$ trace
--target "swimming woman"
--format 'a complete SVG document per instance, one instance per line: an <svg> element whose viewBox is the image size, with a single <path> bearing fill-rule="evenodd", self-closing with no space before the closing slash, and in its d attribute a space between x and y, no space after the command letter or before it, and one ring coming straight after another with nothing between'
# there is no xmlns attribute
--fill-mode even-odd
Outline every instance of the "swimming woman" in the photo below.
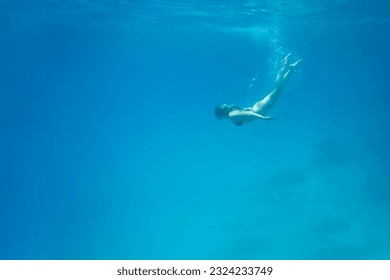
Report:
<svg viewBox="0 0 390 280"><path fill-rule="evenodd" d="M282 61L282 65L277 75L275 88L266 96L261 100L257 102L251 107L242 108L231 105L224 104L219 106L215 109L215 114L218 120L229 119L238 126L240 126L245 123L251 122L259 119L264 120L270 121L276 118L275 117L267 116L266 115L276 102L282 92L284 86L291 75L295 70L298 65L302 60L299 60L292 64L289 64L289 58L291 54L288 54Z"/></svg>

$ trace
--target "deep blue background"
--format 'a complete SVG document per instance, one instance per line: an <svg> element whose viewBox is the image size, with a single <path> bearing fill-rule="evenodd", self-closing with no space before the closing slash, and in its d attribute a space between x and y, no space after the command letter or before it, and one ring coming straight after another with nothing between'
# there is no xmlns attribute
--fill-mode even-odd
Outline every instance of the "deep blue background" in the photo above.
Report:
<svg viewBox="0 0 390 280"><path fill-rule="evenodd" d="M167 18L161 26L137 15L137 6L144 13L148 3L133 2L127 13L128 21L113 22L117 15L107 3L107 12L74 19L53 12L63 8L44 1L3 1L1 5L0 84L0 259L390 259L390 200L389 73L390 57L389 6L385 2L360 8L351 16L348 5L333 13L345 16L322 21L321 12L316 13L317 21L305 25L299 14L286 19L272 19L254 26L252 19L237 26L227 21L215 27L215 18L209 16L214 25L193 25L194 20ZM213 114L214 107L222 102L248 107L271 90L280 59L289 52L293 52L293 59L303 58L301 66L290 81L277 105L270 114L277 118L271 122L256 122L238 128L229 121L218 121ZM82 4L81 11L89 6L87 1L73 2ZM258 78L251 89L249 85L256 74ZM165 10L155 10L156 19ZM45 8L55 16L49 13L39 14Z"/></svg>

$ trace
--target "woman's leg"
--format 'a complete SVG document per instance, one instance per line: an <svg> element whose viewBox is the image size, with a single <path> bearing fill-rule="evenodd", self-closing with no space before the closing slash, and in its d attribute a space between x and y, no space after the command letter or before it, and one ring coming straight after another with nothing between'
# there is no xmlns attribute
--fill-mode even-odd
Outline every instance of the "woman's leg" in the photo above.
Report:
<svg viewBox="0 0 390 280"><path fill-rule="evenodd" d="M284 86L291 75L295 70L297 66L301 60L299 60L293 64L288 65L288 61L291 54L288 54L282 61L282 65L277 75L275 88L265 97L260 101L256 102L253 107L253 112L263 115L267 114L268 112L274 105L281 94Z"/></svg>

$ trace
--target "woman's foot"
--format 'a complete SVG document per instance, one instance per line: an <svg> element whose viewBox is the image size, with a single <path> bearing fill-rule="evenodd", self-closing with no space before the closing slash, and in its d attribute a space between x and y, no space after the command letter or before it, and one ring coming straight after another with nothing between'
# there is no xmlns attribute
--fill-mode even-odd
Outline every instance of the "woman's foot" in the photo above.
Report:
<svg viewBox="0 0 390 280"><path fill-rule="evenodd" d="M298 65L302 60L303 59L300 59L294 63L289 65L290 69L295 70Z"/></svg>
<svg viewBox="0 0 390 280"><path fill-rule="evenodd" d="M288 64L289 57L291 56L291 53L290 53L286 55L284 59L282 59L282 64L283 66L287 66Z"/></svg>

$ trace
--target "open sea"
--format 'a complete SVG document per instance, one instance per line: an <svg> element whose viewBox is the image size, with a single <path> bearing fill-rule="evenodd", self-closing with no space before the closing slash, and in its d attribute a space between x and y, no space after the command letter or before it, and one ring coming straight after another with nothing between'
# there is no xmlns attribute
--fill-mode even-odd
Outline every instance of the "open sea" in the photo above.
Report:
<svg viewBox="0 0 390 280"><path fill-rule="evenodd" d="M332 259L390 259L390 2L386 0L218 0L214 1L198 0L120 0L0 0L0 259L269 259L273 260ZM213 108L224 103L250 107L272 90L281 59L290 52L292 61L303 59L269 115L277 117L272 122L260 121L237 126L228 120L216 120Z"/></svg>

